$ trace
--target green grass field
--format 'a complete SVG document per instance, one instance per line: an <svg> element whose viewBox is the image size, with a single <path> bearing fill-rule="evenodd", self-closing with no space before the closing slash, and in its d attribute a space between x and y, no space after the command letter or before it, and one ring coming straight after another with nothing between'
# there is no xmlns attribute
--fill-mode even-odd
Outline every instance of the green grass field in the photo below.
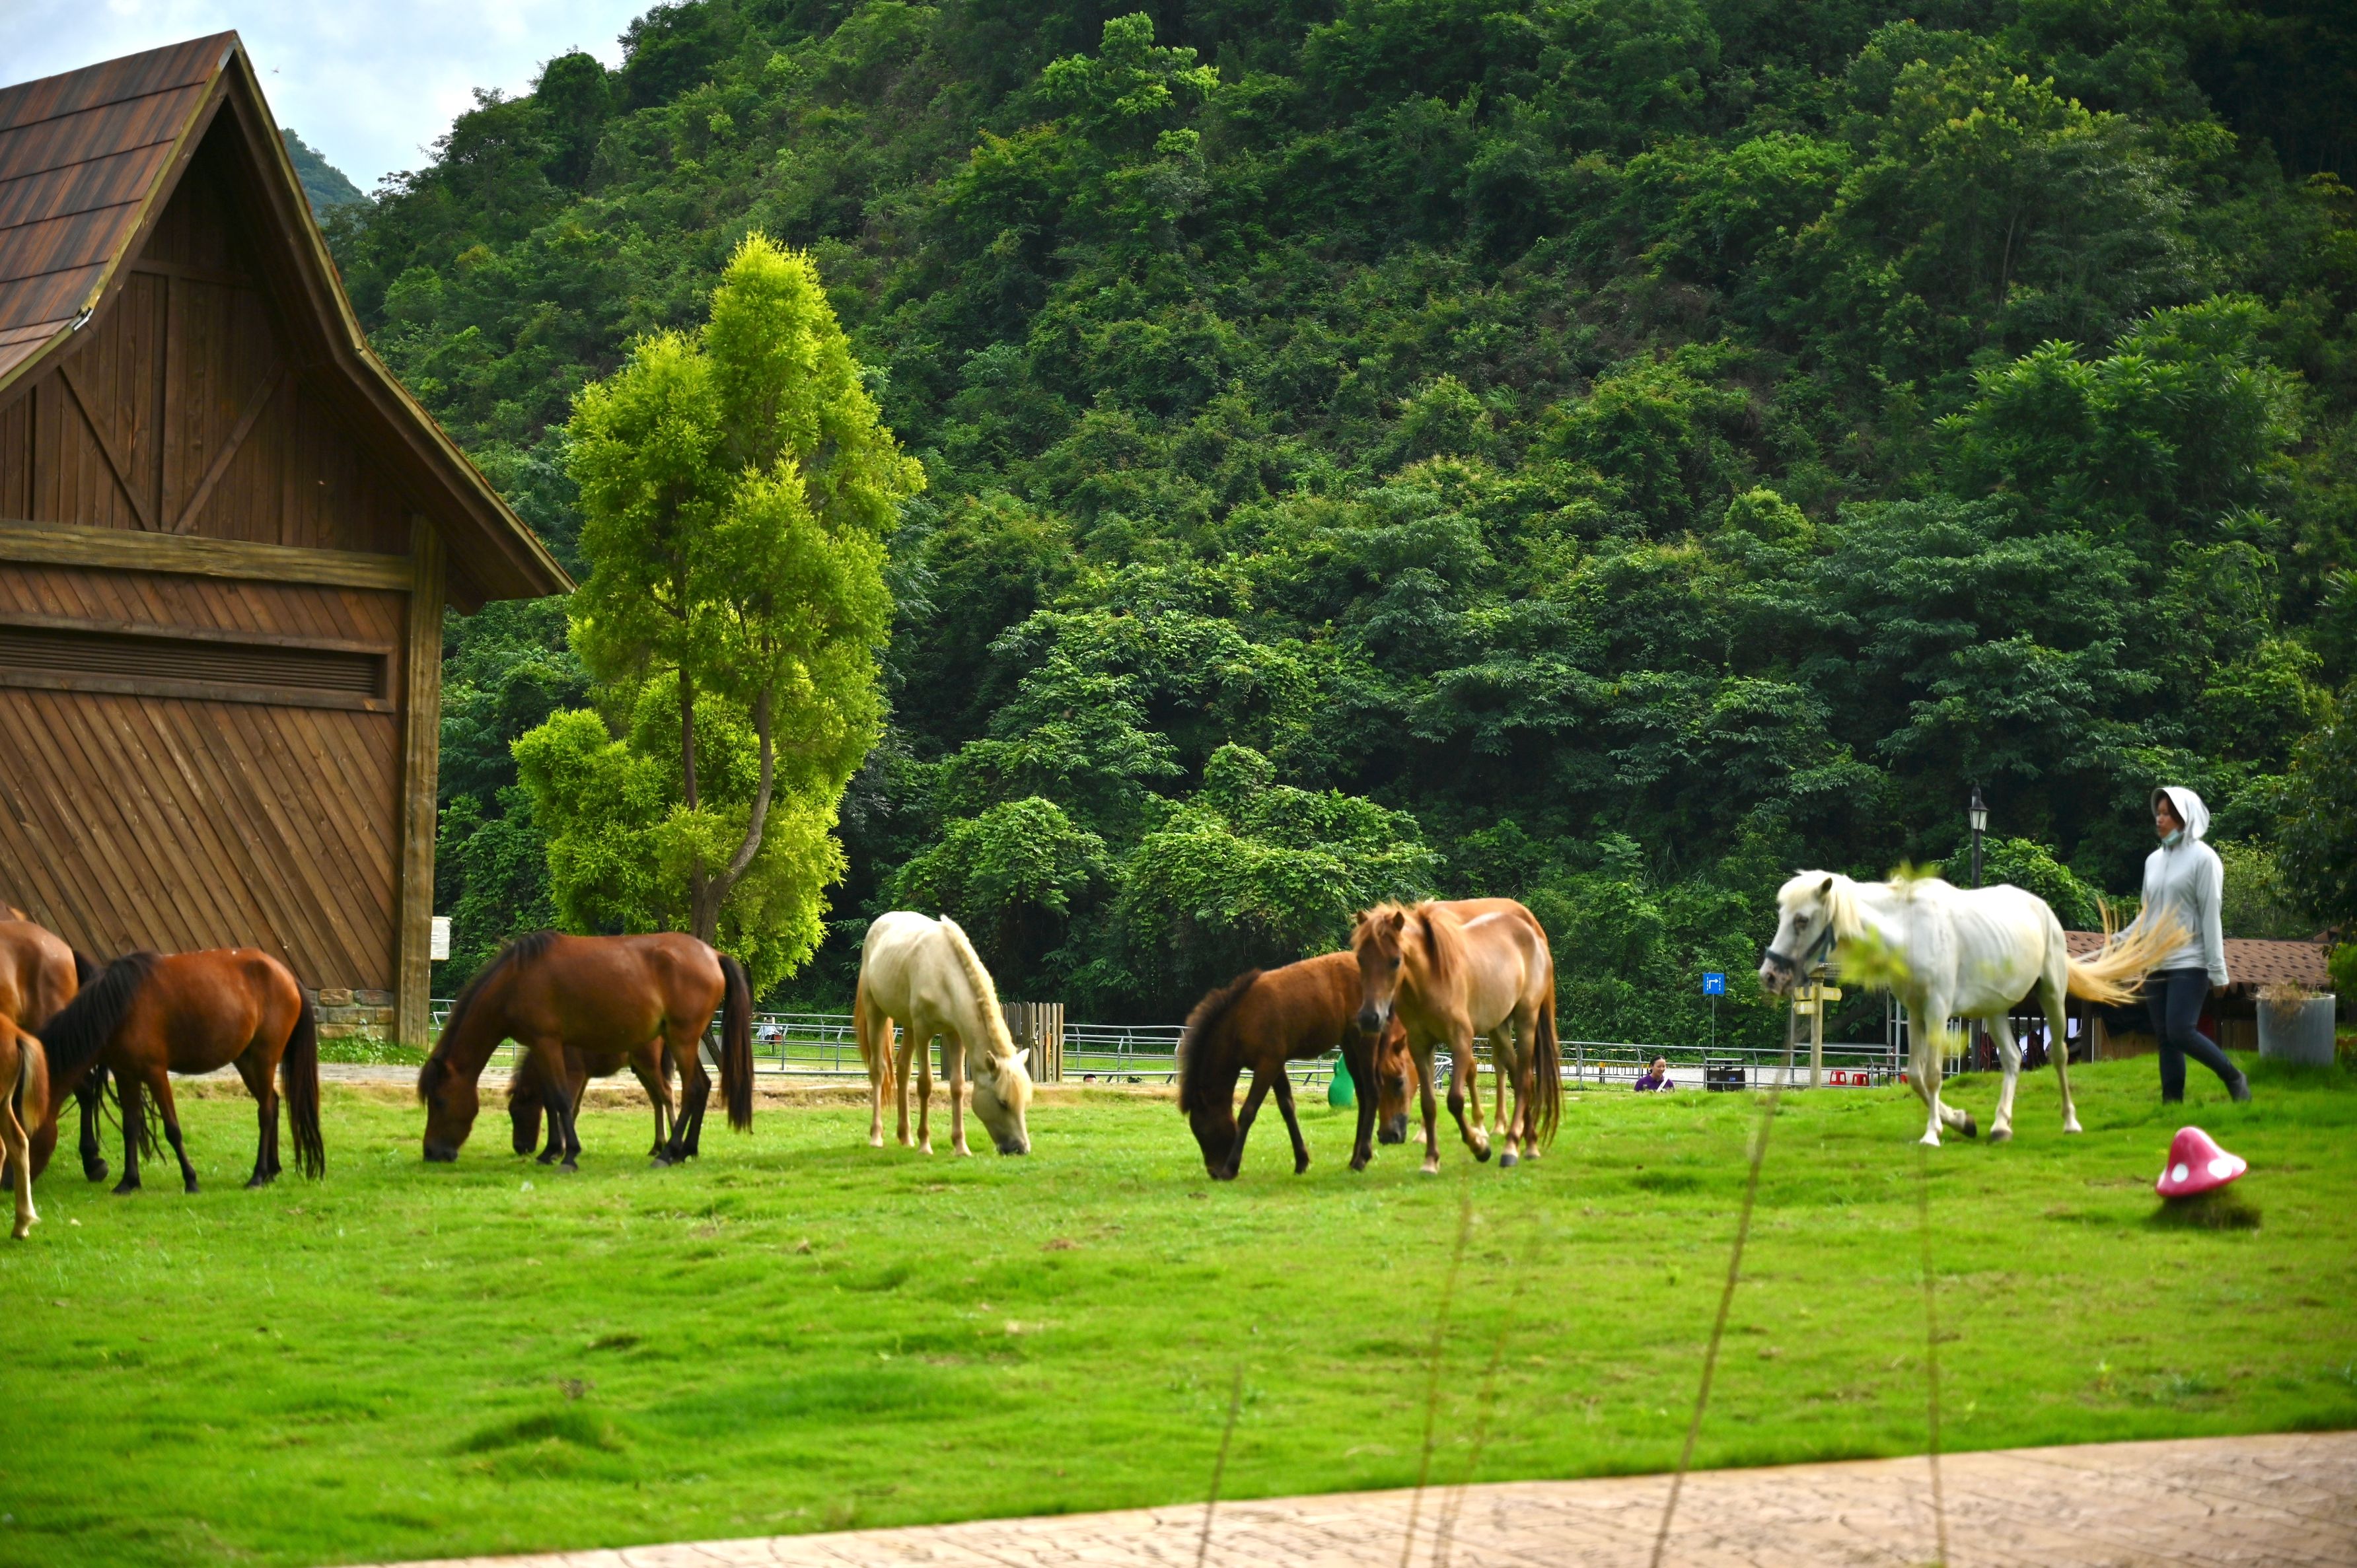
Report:
<svg viewBox="0 0 2357 1568"><path fill-rule="evenodd" d="M1441 1351L1435 1482L1659 1470L1675 1460L1722 1277L1755 1110L1746 1096L1579 1094L1548 1157L1512 1172L1472 1166L1453 1142L1438 1181L1396 1147L1352 1176L1344 1112L1309 1112L1313 1171L1293 1178L1273 1112L1233 1187L1208 1184L1179 1117L1165 1101L1101 1094L1038 1107L1033 1157L957 1159L866 1147L864 1108L765 1110L749 1139L714 1131L700 1166L649 1169L640 1111L584 1116L585 1165L570 1177L514 1159L490 1117L455 1168L419 1161L420 1112L381 1093L328 1088L328 1178L245 1193L253 1120L244 1100L183 1100L205 1192L188 1198L154 1165L145 1197L117 1199L62 1162L39 1187L45 1224L0 1255L10 1342L0 1360L0 1562L303 1563L627 1543L1168 1503L1203 1496L1237 1367L1244 1391L1225 1493L1237 1496L1412 1485L1420 1466L1436 1318L1465 1193L1475 1218ZM1947 1444L1970 1447L2357 1424L2357 1089L2341 1071L2297 1078L2253 1067L2259 1100L2239 1108L2201 1080L2184 1116L2159 1108L2149 1060L2079 1070L2084 1137L2061 1137L2050 1073L2027 1081L2014 1144L1952 1143L1929 1162ZM1785 1101L1698 1464L1745 1464L1920 1451L1926 1436L1914 1104L1900 1091L1832 1090ZM2180 1120L2199 1120L2254 1166L2241 1187L2265 1217L2255 1232L2156 1228L2149 1183ZM1986 1119L1992 1079L1959 1091Z"/></svg>

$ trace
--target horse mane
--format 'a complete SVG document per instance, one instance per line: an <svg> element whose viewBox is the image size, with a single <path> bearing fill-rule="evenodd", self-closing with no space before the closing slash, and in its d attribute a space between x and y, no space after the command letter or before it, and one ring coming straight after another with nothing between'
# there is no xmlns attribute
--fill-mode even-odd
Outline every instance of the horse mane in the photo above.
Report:
<svg viewBox="0 0 2357 1568"><path fill-rule="evenodd" d="M456 998L435 1046L421 1071L417 1090L421 1101L428 1101L447 1072L447 1051L472 1006L489 982L516 962L532 961L544 955L560 935L553 929L544 929L510 940L470 980Z"/></svg>
<svg viewBox="0 0 2357 1568"><path fill-rule="evenodd" d="M1811 891L1810 883L1823 886L1823 897L1836 941L1853 941L1862 937L1867 929L1863 909L1858 895L1859 884L1843 874L1807 870L1800 872L1786 884L1785 893ZM1784 894L1780 892L1780 904L1784 902Z"/></svg>
<svg viewBox="0 0 2357 1568"><path fill-rule="evenodd" d="M158 955L142 950L125 954L110 963L97 980L46 1022L38 1036L48 1056L52 1083L61 1088L75 1081L112 1040L132 1002L151 975Z"/></svg>
<svg viewBox="0 0 2357 1568"><path fill-rule="evenodd" d="M945 914L938 918L938 925L943 930L976 998L976 1004L985 1034L989 1036L996 1056L1003 1060L1015 1055L1015 1048L996 995L994 983L963 930Z"/></svg>
<svg viewBox="0 0 2357 1568"><path fill-rule="evenodd" d="M1188 1113L1208 1106L1214 1094L1202 1063L1200 1047L1207 1043L1238 1002L1261 977L1263 971L1252 968L1203 997L1188 1015L1177 1049L1179 1072L1179 1107ZM1232 1078L1223 1092L1232 1095Z"/></svg>
<svg viewBox="0 0 2357 1568"><path fill-rule="evenodd" d="M1429 900L1419 902L1412 912L1424 935L1432 981L1445 990L1465 962L1463 929L1453 914Z"/></svg>

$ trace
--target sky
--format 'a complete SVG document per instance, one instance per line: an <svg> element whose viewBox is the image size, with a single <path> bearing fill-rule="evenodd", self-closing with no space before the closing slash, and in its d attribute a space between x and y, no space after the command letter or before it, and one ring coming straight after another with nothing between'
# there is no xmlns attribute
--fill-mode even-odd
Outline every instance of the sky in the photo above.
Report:
<svg viewBox="0 0 2357 1568"><path fill-rule="evenodd" d="M0 0L0 86L30 80L184 39L232 29L241 32L280 124L292 127L365 191L388 174L425 166L430 145L471 102L477 87L522 91L546 59L577 47L598 56L609 68L619 64L619 34L651 0Z"/></svg>

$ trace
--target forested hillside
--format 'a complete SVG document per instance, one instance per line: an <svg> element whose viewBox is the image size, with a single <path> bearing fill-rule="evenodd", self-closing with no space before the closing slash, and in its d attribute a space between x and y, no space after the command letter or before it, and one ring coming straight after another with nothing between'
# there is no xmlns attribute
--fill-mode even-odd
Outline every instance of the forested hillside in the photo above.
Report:
<svg viewBox="0 0 2357 1568"><path fill-rule="evenodd" d="M900 903L955 913L1016 996L1063 998L1083 1015L1169 1017L1232 969L1330 945L1365 901L1428 890L1521 895L1556 932L1566 1036L1660 1038L1697 1023L1699 969L1749 970L1783 874L1957 860L1974 783L1992 809L1991 871L2045 892L2073 924L2138 882L2152 783L2189 782L2212 804L2244 934L2289 934L2351 915L2348 734L2328 727L2357 663L2357 594L2343 573L2357 528L2357 199L2341 178L2357 150L2356 42L2337 7L2282 0L1284 0L1093 9L1045 0L689 0L634 23L620 71L567 54L521 100L485 96L423 168L330 222L345 280L381 351L561 553L578 537L561 445L573 395L644 332L698 321L722 264L750 229L812 251L886 417L929 479L893 542L888 727L844 802L834 935L788 992L840 1002L865 918ZM552 919L540 841L508 745L554 709L591 700L554 603L494 607L449 628L440 907L457 915L462 974L504 934Z"/></svg>

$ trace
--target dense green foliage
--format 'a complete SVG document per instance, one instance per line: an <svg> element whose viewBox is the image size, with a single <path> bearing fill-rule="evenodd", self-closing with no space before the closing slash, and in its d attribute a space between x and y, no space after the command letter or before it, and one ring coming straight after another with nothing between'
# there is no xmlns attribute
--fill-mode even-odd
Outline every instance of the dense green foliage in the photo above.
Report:
<svg viewBox="0 0 2357 1568"><path fill-rule="evenodd" d="M587 574L571 598L568 645L597 684L599 709L561 709L512 744L522 788L547 839L546 866L556 908L576 929L684 929L740 957L760 988L798 968L822 940L824 893L845 868L834 831L843 788L877 741L881 711L876 655L887 639L893 608L882 571L900 503L922 489L923 474L882 425L810 261L754 234L737 249L714 295L710 320L694 335L666 331L640 339L619 372L582 391L566 431L566 474L578 489Z"/></svg>
<svg viewBox="0 0 2357 1568"><path fill-rule="evenodd" d="M281 127L281 138L315 216L324 219L334 208L364 202L367 198L341 170L329 164L323 155L305 142L292 127Z"/></svg>
<svg viewBox="0 0 2357 1568"><path fill-rule="evenodd" d="M699 1162L649 1169L645 1105L584 1111L580 1174L553 1175L508 1153L505 1118L488 1114L455 1166L423 1165L407 1087L326 1090L327 1180L243 1191L255 1122L240 1085L183 1081L179 1104L203 1191L114 1197L61 1160L42 1181L34 1239L0 1251L0 1291L27 1323L0 1361L0 1396L35 1441L0 1446L0 1568L311 1565L694 1541L1202 1501L1221 1446L1232 1376L1244 1377L1222 1498L1412 1486L1420 1478L1430 1357L1438 1354L1432 1485L1665 1470L1677 1461L1717 1303L1757 1112L1749 1095L1572 1093L1551 1155L1502 1174L1449 1145L1439 1181L1397 1147L1349 1172L1350 1116L1308 1096L1301 1113L1315 1164L1297 1179L1275 1115L1262 1119L1236 1184L1208 1184L1182 1118L1160 1097L1050 1090L1033 1105L1031 1157L960 1159L866 1146L866 1105L761 1108L750 1137L708 1132ZM2248 1059L2258 1098L2240 1107L2201 1073L2185 1108L2157 1103L2148 1058L2073 1070L2086 1135L2064 1138L2050 1074L2025 1080L2014 1144L1950 1142L1928 1175L1945 1449L2346 1428L2357 1422L2357 1317L2330 1305L2357 1294L2357 1095L2347 1074ZM1787 1096L1773 1136L1696 1466L1921 1454L1926 1441L1916 1101L1899 1087ZM2169 1135L2190 1113L2253 1165L2236 1190L2265 1216L2260 1232L2160 1230L2148 1183ZM1986 1074L1953 1089L1985 1116L1997 1087ZM1446 1314L1461 1202L1475 1219Z"/></svg>
<svg viewBox="0 0 2357 1568"><path fill-rule="evenodd" d="M755 228L812 251L886 414L931 481L894 538L888 726L842 807L849 871L810 996L842 996L860 922L900 899L945 907L978 934L1010 993L1168 1018L1220 968L1332 942L1353 901L1395 888L1523 895L1558 934L1566 1031L1647 1038L1700 1027L1699 968L1747 969L1776 882L1794 866L1955 863L1971 785L1990 801L2001 860L2092 920L2093 894L2136 891L2155 782L2192 784L2246 862L2272 867L2295 749L2356 671L2357 199L2334 171L2354 149L2334 71L2352 42L2330 8L2290 0L1754 5L1739 0L1308 0L1269 6L694 0L641 17L620 71L562 56L524 99L483 98L425 169L333 229L348 283L383 353L562 550L577 531L560 448L573 398L642 335L694 322L726 256ZM544 914L502 746L570 677L556 621L514 607L453 628L447 897L500 930ZM2357 854L2344 822L2307 834L2262 924L2350 918ZM1752 998L1731 998L1738 1029L1772 1026ZM2303 767L2348 768L2328 731Z"/></svg>

